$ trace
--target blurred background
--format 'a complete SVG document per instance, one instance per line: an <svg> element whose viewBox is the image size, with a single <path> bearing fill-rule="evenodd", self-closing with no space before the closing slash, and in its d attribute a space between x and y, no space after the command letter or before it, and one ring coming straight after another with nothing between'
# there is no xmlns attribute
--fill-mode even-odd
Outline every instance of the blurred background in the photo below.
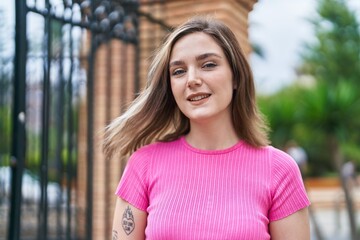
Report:
<svg viewBox="0 0 360 240"><path fill-rule="evenodd" d="M289 153L299 164L311 202L310 215L312 239L360 239L360 218L358 212L360 205L360 182L357 177L360 166L360 0L271 0L187 0L23 0L25 1L0 1L0 239L110 239L115 198L114 193L124 165L119 159L105 159L101 151L102 133L105 126L124 111L127 105L145 85L147 69L154 50L171 29L194 14L211 14L227 23L235 33L252 66L257 88L259 106L271 126L271 140L273 145Z"/></svg>

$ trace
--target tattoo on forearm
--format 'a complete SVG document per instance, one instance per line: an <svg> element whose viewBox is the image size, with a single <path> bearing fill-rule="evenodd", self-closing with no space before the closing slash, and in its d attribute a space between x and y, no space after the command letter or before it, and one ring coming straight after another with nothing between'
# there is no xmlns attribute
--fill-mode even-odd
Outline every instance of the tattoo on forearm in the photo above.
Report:
<svg viewBox="0 0 360 240"><path fill-rule="evenodd" d="M113 230L112 233L112 240L118 240L118 234L116 230Z"/></svg>
<svg viewBox="0 0 360 240"><path fill-rule="evenodd" d="M133 214L129 206L125 209L125 210L123 214L122 222L122 226L124 230L127 235L131 234L131 233L135 228L135 223Z"/></svg>

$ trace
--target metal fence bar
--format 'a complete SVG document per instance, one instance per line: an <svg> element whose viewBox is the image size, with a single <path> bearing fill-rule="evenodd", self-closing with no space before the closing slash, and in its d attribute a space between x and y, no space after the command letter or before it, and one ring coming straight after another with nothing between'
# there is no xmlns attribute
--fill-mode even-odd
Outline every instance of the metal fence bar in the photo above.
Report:
<svg viewBox="0 0 360 240"><path fill-rule="evenodd" d="M73 100L73 72L74 68L73 43L72 35L73 27L74 26L70 25L69 41L70 47L69 45L70 68L69 73L69 77L67 85L67 127L67 133L68 131L67 140L67 152L68 152L66 164L66 189L67 189L66 193L67 198L66 207L66 239L71 240L72 232L72 226L71 228L72 220L71 216L72 214L71 204L72 194L71 188L72 190L73 171L72 167L73 145L74 144L73 137L74 130L73 123L73 108L72 104ZM73 15L73 12L70 14Z"/></svg>
<svg viewBox="0 0 360 240"><path fill-rule="evenodd" d="M88 58L88 65L87 88L87 183L86 194L87 198L86 215L86 227L85 232L87 240L92 240L92 227L93 223L92 219L93 207L93 145L93 141L94 111L94 107L93 109L94 101L94 62L96 51L97 46L94 29L90 28L91 33L90 42L90 52ZM93 14L95 11L95 0L91 0L91 7ZM93 26L92 22L95 22L94 16L90 16L90 25Z"/></svg>
<svg viewBox="0 0 360 240"><path fill-rule="evenodd" d="M14 82L13 87L14 91L12 124L12 134L13 138L12 141L11 154L12 158L11 165L12 172L11 183L11 192L9 222L8 240L18 240L20 236L20 232L19 229L21 229L20 223L21 205L22 176L24 167L26 142L25 120L26 98L26 57L27 53L26 30L26 15L27 13L25 1L16 1L15 6L15 17L16 21L15 30L15 47L14 70Z"/></svg>
<svg viewBox="0 0 360 240"><path fill-rule="evenodd" d="M48 181L48 164L49 142L49 128L50 106L51 102L50 95L50 80L51 64L52 52L51 48L52 40L52 28L51 19L50 15L45 17L45 30L44 34L46 46L46 50L47 54L45 54L44 65L43 95L42 102L42 122L41 145L41 152L40 175L40 184L41 194L39 210L39 218L38 239L42 240L46 240L48 233L48 193L47 189ZM49 0L46 0L46 8L50 10L51 6Z"/></svg>
<svg viewBox="0 0 360 240"><path fill-rule="evenodd" d="M64 120L64 112L65 92L64 65L63 67L64 61L64 53L63 55L65 44L62 36L63 26L61 23L61 30L60 28L61 33L60 42L60 50L58 58L59 67L58 72L59 76L59 80L57 93L58 95L57 99L56 118L56 132L57 137L56 142L55 162L57 170L56 176L56 180L59 185L59 189L56 203L56 211L57 217L56 215L57 226L56 224L57 232L57 239L63 239L62 236L63 231L61 219L62 189L63 169L63 165L62 152L63 148Z"/></svg>
<svg viewBox="0 0 360 240"><path fill-rule="evenodd" d="M50 63L46 64L48 59L45 59L44 73L43 92L43 98L42 102L43 106L42 115L42 123L41 146L41 162L39 171L40 173L40 185L41 193L39 209L39 223L38 238L41 240L45 240L47 237L48 215L48 211L47 206L48 206L47 197L48 169L49 133L49 121L50 99L50 81L49 77L50 67ZM51 29L50 25L46 28ZM49 55L47 58L50 59Z"/></svg>
<svg viewBox="0 0 360 240"><path fill-rule="evenodd" d="M122 71L120 75L121 85L121 97L122 104L126 102L131 93L127 91L130 83L128 77L134 76L133 85L135 92L140 91L139 61L140 55L138 25L138 19L140 15L144 17L149 21L165 27L166 24L148 14L139 12L139 1L92 0L71 1L16 1L16 44L14 78L14 90L12 156L12 185L11 207L9 217L8 239L16 240L20 238L37 239L79 239L80 236L90 240L93 238L93 221L94 133L94 104L96 99L94 94L95 78L95 62L98 47L103 44L109 44L107 54L108 67L112 64L112 52L111 39L116 39L122 42L120 49L121 58L120 62ZM86 67L86 99L87 109L86 150L86 173L87 185L85 190L86 198L86 205L84 233L81 225L75 222L76 208L72 199L74 199L73 184L76 173L74 167L74 157L77 150L77 122L77 101L78 95L76 74ZM24 169L25 158L30 156L38 162L30 161L38 170L41 182L35 181L40 192L40 199L35 198L27 205L21 203L22 178ZM34 57L28 56L27 41L34 41L26 36L27 18L34 19L27 13L35 13L37 19L45 22L44 27L43 46L42 50L34 51ZM33 131L28 127L28 134L32 136L27 145L25 124L30 127L34 126L25 120L26 96L28 90L28 97L42 96L38 104L30 109L40 111L36 116L42 118L35 123L41 123L41 130ZM89 51L87 56L83 58L73 51L77 48L72 31L79 28L89 30ZM62 35L60 43L60 55L52 56L59 51L53 51L57 38L53 31L59 28L55 24L61 24L60 29L64 31L71 31L69 35ZM49 204L53 202L48 199L53 178L60 186L54 207ZM107 77L107 95L106 104L110 106L112 99L112 90L113 75L110 67ZM28 226L25 220L20 221L20 216L31 216L25 212L21 212L21 207L27 207L37 215ZM128 63L126 57L130 53L129 44L135 45L135 58L134 63ZM37 71L41 69L42 76L35 75L26 77L26 66L28 70ZM107 165L105 169L106 182L110 182L111 170ZM104 113L108 123L111 117L111 110L108 106ZM110 220L111 210L106 209L106 216L107 225L111 224ZM135 63L134 74L129 74L129 66L133 67ZM25 156L26 146L37 146L35 150L28 148ZM111 202L111 196L105 196L105 202ZM27 235L29 225L33 235ZM76 13L81 14L81 20L77 17ZM33 155L40 152L40 158ZM38 66L32 67L33 60ZM56 225L51 221L54 216ZM66 179L66 186L61 183ZM41 2L45 2L45 6L41 6ZM68 154L62 156L63 151ZM76 232L78 225L80 232ZM102 7L104 12L99 11ZM62 190L61 186L67 188ZM26 225L21 228L21 224Z"/></svg>

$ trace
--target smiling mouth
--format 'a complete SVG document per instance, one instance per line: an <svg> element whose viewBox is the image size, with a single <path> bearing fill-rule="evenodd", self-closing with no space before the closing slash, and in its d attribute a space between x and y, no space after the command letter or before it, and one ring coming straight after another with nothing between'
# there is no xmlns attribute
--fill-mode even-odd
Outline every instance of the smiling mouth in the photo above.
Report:
<svg viewBox="0 0 360 240"><path fill-rule="evenodd" d="M188 98L189 101L194 102L192 101L197 101L207 98L211 96L211 94L202 94L204 95L200 95Z"/></svg>

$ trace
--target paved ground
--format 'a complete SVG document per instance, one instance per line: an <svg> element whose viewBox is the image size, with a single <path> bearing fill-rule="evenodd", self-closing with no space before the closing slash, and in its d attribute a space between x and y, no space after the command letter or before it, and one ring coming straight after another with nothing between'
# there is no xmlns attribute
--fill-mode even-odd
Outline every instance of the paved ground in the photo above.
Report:
<svg viewBox="0 0 360 240"><path fill-rule="evenodd" d="M347 213L344 209L338 212L333 209L320 209L315 212L315 216L317 223L319 227L324 240L350 240L350 231L347 217ZM315 233L314 228L314 223L315 222L311 221L311 229L312 235L311 239L316 240L318 239ZM360 222L359 214L357 214L357 223Z"/></svg>
<svg viewBox="0 0 360 240"><path fill-rule="evenodd" d="M318 188L314 189L308 189L309 197L312 203L315 222L313 218L311 220L311 224L312 240L316 240L319 238L316 237L314 224L316 222L319 227L322 234L324 240L350 240L350 233L348 216L344 206L344 198L341 189L337 188ZM356 205L356 213L357 226L360 226L360 189L358 188L354 190L353 194Z"/></svg>

